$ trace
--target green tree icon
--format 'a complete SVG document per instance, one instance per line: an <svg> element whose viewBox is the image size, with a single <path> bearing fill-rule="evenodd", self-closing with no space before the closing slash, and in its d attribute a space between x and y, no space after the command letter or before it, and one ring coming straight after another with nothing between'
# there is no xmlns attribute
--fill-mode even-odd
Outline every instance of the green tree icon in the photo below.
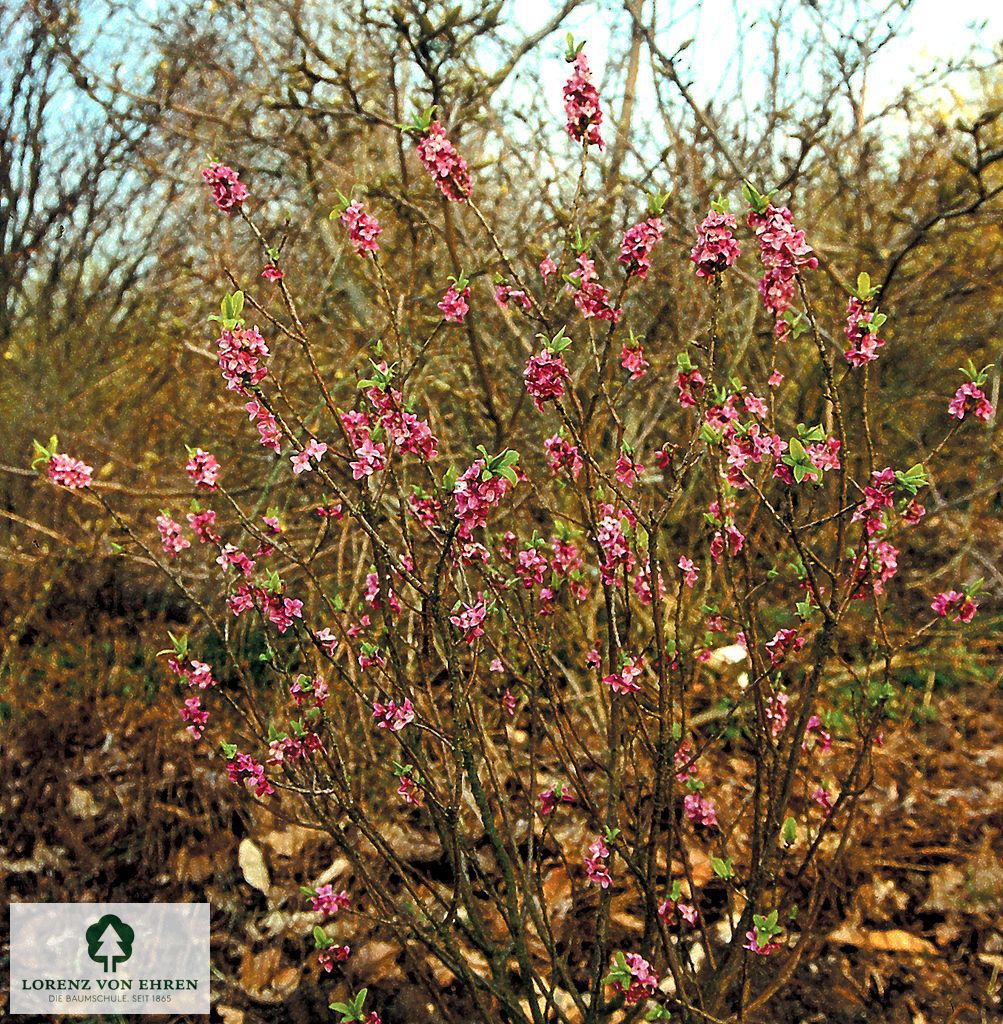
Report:
<svg viewBox="0 0 1003 1024"><path fill-rule="evenodd" d="M132 928L115 915L108 914L102 917L88 928L85 933L89 958L103 965L105 972L115 972L118 964L126 961L132 956L132 944L135 936Z"/></svg>

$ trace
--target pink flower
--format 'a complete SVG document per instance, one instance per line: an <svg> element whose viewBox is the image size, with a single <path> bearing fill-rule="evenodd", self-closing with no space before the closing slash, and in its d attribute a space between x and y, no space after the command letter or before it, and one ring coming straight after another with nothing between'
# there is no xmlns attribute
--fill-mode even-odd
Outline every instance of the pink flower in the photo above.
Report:
<svg viewBox="0 0 1003 1024"><path fill-rule="evenodd" d="M811 800L817 804L822 808L824 816L828 817L831 813L833 806L832 798L827 789L819 785L811 794Z"/></svg>
<svg viewBox="0 0 1003 1024"><path fill-rule="evenodd" d="M439 121L434 121L428 127L417 146L418 156L439 190L449 201L464 202L471 194L471 183L466 162L447 137L445 130Z"/></svg>
<svg viewBox="0 0 1003 1024"><path fill-rule="evenodd" d="M539 271L545 282L552 276L557 273L558 268L557 264L549 254L541 262L539 266Z"/></svg>
<svg viewBox="0 0 1003 1024"><path fill-rule="evenodd" d="M630 489L645 471L644 466L634 460L632 454L622 450L615 465L615 475L620 484Z"/></svg>
<svg viewBox="0 0 1003 1024"><path fill-rule="evenodd" d="M216 515L215 511L208 509L197 513L188 513L186 518L189 525L201 543L219 543L220 535L215 531Z"/></svg>
<svg viewBox="0 0 1003 1024"><path fill-rule="evenodd" d="M712 210L697 227L697 240L691 252L690 260L696 265L696 276L709 279L731 267L739 256L741 251L739 242L734 237L733 230L736 225L736 217L729 213Z"/></svg>
<svg viewBox="0 0 1003 1024"><path fill-rule="evenodd" d="M696 824L709 828L717 825L716 811L712 803L696 792L691 792L684 797L683 806L684 812L687 818Z"/></svg>
<svg viewBox="0 0 1003 1024"><path fill-rule="evenodd" d="M156 517L156 523L160 533L162 546L168 557L173 558L181 551L191 546L190 541L181 536L181 525L175 521L164 512Z"/></svg>
<svg viewBox="0 0 1003 1024"><path fill-rule="evenodd" d="M486 604L482 593L478 592L475 604L462 604L462 611L450 616L450 623L463 632L464 642L469 645L473 644L475 640L485 634L482 624L486 616L487 610Z"/></svg>
<svg viewBox="0 0 1003 1024"><path fill-rule="evenodd" d="M259 444L272 450L278 454L281 449L281 435L277 421L264 405L255 400L245 404L245 409L249 415L249 419L256 422L259 438Z"/></svg>
<svg viewBox="0 0 1003 1024"><path fill-rule="evenodd" d="M271 282L276 282L284 279L284 273L278 266L273 263L269 263L262 269L261 277Z"/></svg>
<svg viewBox="0 0 1003 1024"><path fill-rule="evenodd" d="M679 392L678 400L682 407L696 407L704 392L706 381L701 373L697 368L687 372L681 371L676 377L676 386Z"/></svg>
<svg viewBox="0 0 1003 1024"><path fill-rule="evenodd" d="M530 298L525 291L515 289L506 284L500 284L495 287L494 296L496 304L503 310L508 310L510 302L514 302L525 310L529 310L533 307Z"/></svg>
<svg viewBox="0 0 1003 1024"><path fill-rule="evenodd" d="M621 367L629 373L632 381L641 380L646 374L650 364L644 357L643 347L639 344L631 345L624 341L621 351Z"/></svg>
<svg viewBox="0 0 1003 1024"><path fill-rule="evenodd" d="M548 459L548 465L551 471L555 476L564 471L569 472L573 479L577 479L583 465L578 447L562 438L558 433L544 441Z"/></svg>
<svg viewBox="0 0 1003 1024"><path fill-rule="evenodd" d="M462 323L469 309L467 300L470 294L470 289L465 287L458 292L456 283L451 283L442 300L437 304L437 308L441 311L446 322Z"/></svg>
<svg viewBox="0 0 1003 1024"><path fill-rule="evenodd" d="M538 355L529 357L523 374L527 391L531 395L538 410L543 412L543 402L563 398L565 382L570 380L570 374L561 356L553 354L544 348Z"/></svg>
<svg viewBox="0 0 1003 1024"><path fill-rule="evenodd" d="M931 605L932 610L940 617L945 617L954 612L958 613L954 619L955 622L970 623L978 609L978 605L973 599L962 593L952 590L938 594Z"/></svg>
<svg viewBox="0 0 1003 1024"><path fill-rule="evenodd" d="M57 485L73 489L85 489L91 487L92 468L80 460L65 454L56 453L52 455L48 462L48 476L51 482Z"/></svg>
<svg viewBox="0 0 1003 1024"><path fill-rule="evenodd" d="M915 499L912 499L902 512L902 517L905 522L910 525L917 525L924 517L926 513L926 508L919 502Z"/></svg>
<svg viewBox="0 0 1003 1024"><path fill-rule="evenodd" d="M414 779L409 774L402 774L399 778L399 784L396 792L403 800L406 805L418 807L422 807L421 795L421 791Z"/></svg>
<svg viewBox="0 0 1003 1024"><path fill-rule="evenodd" d="M335 962L345 962L350 955L351 949L349 945L340 945L338 946L333 946L328 949L319 951L317 956L318 964L328 973L332 973Z"/></svg>
<svg viewBox="0 0 1003 1024"><path fill-rule="evenodd" d="M774 739L778 738L786 727L789 720L788 706L790 701L787 693L781 690L776 692L765 705L765 716L771 726L771 734Z"/></svg>
<svg viewBox="0 0 1003 1024"><path fill-rule="evenodd" d="M178 710L182 719L187 723L187 730L196 741L203 735L204 728L209 718L209 712L202 708L200 697L196 695L185 699L183 707Z"/></svg>
<svg viewBox="0 0 1003 1024"><path fill-rule="evenodd" d="M973 413L979 419L985 422L989 422L993 414L993 408L982 390L973 381L967 381L959 387L949 405L949 412L952 417L963 420L968 413Z"/></svg>
<svg viewBox="0 0 1003 1024"><path fill-rule="evenodd" d="M514 717L516 710L516 700L510 689L506 688L503 695L502 702L504 708L509 717Z"/></svg>
<svg viewBox="0 0 1003 1024"><path fill-rule="evenodd" d="M780 629L765 646L770 653L771 665L776 666L782 663L791 651L797 651L804 647L805 639L799 635L796 629Z"/></svg>
<svg viewBox="0 0 1003 1024"><path fill-rule="evenodd" d="M602 321L618 323L622 315L622 309L612 307L609 291L599 284L594 262L584 251L575 259L579 269L568 275L570 279L567 288L568 293L572 293L574 303L585 319L595 318Z"/></svg>
<svg viewBox="0 0 1003 1024"><path fill-rule="evenodd" d="M393 699L384 704L377 702L373 702L373 718L377 720L377 728L386 729L392 732L399 732L414 720L414 709L410 699L406 699L399 706Z"/></svg>
<svg viewBox="0 0 1003 1024"><path fill-rule="evenodd" d="M685 556L681 556L678 561L678 566L683 574L683 581L686 586L691 589L695 586L699 573L699 569L692 560Z"/></svg>
<svg viewBox="0 0 1003 1024"><path fill-rule="evenodd" d="M754 929L747 931L746 936L747 942L743 948L747 949L760 956L766 956L780 949L781 945L771 939L761 945L757 936L757 931Z"/></svg>
<svg viewBox="0 0 1003 1024"><path fill-rule="evenodd" d="M350 905L350 898L347 891L334 892L332 885L328 883L318 887L315 893L311 898L311 910L327 916L336 914Z"/></svg>
<svg viewBox="0 0 1003 1024"><path fill-rule="evenodd" d="M600 133L603 115L600 106L600 99L598 91L592 82L588 62L584 52L579 52L573 61L573 71L563 88L564 106L567 117L566 130L571 138L585 146L596 145L602 151L603 143Z"/></svg>
<svg viewBox="0 0 1003 1024"><path fill-rule="evenodd" d="M664 234L664 224L659 217L652 217L629 228L624 235L620 245L620 254L617 261L627 268L627 277L635 276L641 280L645 279L651 266L650 254L654 247Z"/></svg>
<svg viewBox="0 0 1003 1024"><path fill-rule="evenodd" d="M597 540L602 552L603 559L600 569L603 583L608 586L616 584L618 571L632 572L635 568L636 560L630 548L621 521L626 517L626 513L617 514L612 506L608 505L601 509L603 514L597 525Z"/></svg>
<svg viewBox="0 0 1003 1024"><path fill-rule="evenodd" d="M657 989L659 978L645 959L638 954L628 952L624 957L630 972L630 980L626 988L621 980L614 980L613 987L615 991L624 995L624 1005L635 1005L642 1000L653 996Z"/></svg>
<svg viewBox="0 0 1003 1024"><path fill-rule="evenodd" d="M539 794L540 810L541 816L548 816L554 811L559 803L574 804L574 798L563 783L553 784Z"/></svg>
<svg viewBox="0 0 1003 1024"><path fill-rule="evenodd" d="M216 489L220 468L219 464L213 455L198 448L191 457L186 465L186 471L196 486L210 491Z"/></svg>
<svg viewBox="0 0 1003 1024"><path fill-rule="evenodd" d="M767 271L759 286L765 308L777 318L776 332L779 338L786 335L789 326L781 318L793 301L795 290L793 280L803 268L817 269L818 261L806 241L804 232L794 227L792 214L787 207L776 208L770 203L763 212L750 211L747 222L757 235L760 248L760 259Z"/></svg>
<svg viewBox="0 0 1003 1024"><path fill-rule="evenodd" d="M643 671L643 659L636 658L625 662L619 673L613 673L603 677L603 683L609 686L614 692L622 694L640 691L641 687L636 681Z"/></svg>
<svg viewBox="0 0 1003 1024"><path fill-rule="evenodd" d="M210 186L213 200L220 211L228 215L234 210L239 210L243 201L248 197L248 191L245 185L239 181L238 172L221 163L212 163L202 170L203 179Z"/></svg>
<svg viewBox="0 0 1003 1024"><path fill-rule="evenodd" d="M785 378L783 374L776 370L774 370L771 374L768 380L768 385L774 388L779 387Z"/></svg>
<svg viewBox="0 0 1003 1024"><path fill-rule="evenodd" d="M360 202L352 201L341 214L340 219L342 223L348 230L350 241L357 255L363 257L379 251L378 237L382 233L382 229L377 219L365 211Z"/></svg>
<svg viewBox="0 0 1003 1024"><path fill-rule="evenodd" d="M273 795L275 790L266 777L264 766L246 754L236 753L226 766L228 777L232 782L242 785L259 797Z"/></svg>
<svg viewBox="0 0 1003 1024"><path fill-rule="evenodd" d="M245 329L239 325L229 329L223 329L217 341L219 367L228 389L243 395L247 394L249 389L259 384L267 376L267 369L262 362L270 357L270 353L261 335L254 329Z"/></svg>
<svg viewBox="0 0 1003 1024"><path fill-rule="evenodd" d="M863 301L852 295L847 306L844 333L850 344L844 354L847 361L854 367L859 367L878 359L877 349L885 344L884 340L876 336L871 327L871 322L875 314L866 308Z"/></svg>
<svg viewBox="0 0 1003 1024"><path fill-rule="evenodd" d="M609 872L607 862L610 851L601 837L597 837L589 847L589 856L584 858L588 878L591 883L600 885L602 889L608 889L614 882Z"/></svg>
<svg viewBox="0 0 1003 1024"><path fill-rule="evenodd" d="M381 443L374 443L367 437L355 450L356 460L349 463L353 473L353 479L358 480L372 475L383 470L386 466L385 455L385 446Z"/></svg>
<svg viewBox="0 0 1003 1024"><path fill-rule="evenodd" d="M303 450L291 457L294 475L298 475L312 470L311 459L315 460L318 464L323 456L328 450L328 446L324 443L311 438Z"/></svg>
<svg viewBox="0 0 1003 1024"><path fill-rule="evenodd" d="M482 474L485 468L485 459L477 459L471 465L457 480L453 493L456 519L460 520L458 535L463 540L471 540L474 529L486 526L488 511L494 506L498 505L511 488L509 481L503 476L493 475L490 480L482 480Z"/></svg>

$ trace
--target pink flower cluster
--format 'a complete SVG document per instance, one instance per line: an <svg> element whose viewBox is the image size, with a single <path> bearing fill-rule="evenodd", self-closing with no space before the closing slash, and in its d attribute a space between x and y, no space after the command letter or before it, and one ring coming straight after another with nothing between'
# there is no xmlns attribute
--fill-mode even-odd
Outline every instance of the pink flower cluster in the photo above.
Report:
<svg viewBox="0 0 1003 1024"><path fill-rule="evenodd" d="M350 898L348 892L344 890L336 892L329 883L318 887L311 899L311 910L327 916L335 915L350 906Z"/></svg>
<svg viewBox="0 0 1003 1024"><path fill-rule="evenodd" d="M544 444L548 459L548 465L551 471L555 476L564 471L569 472L573 479L577 479L582 468L583 462L578 447L559 435L556 434L545 440Z"/></svg>
<svg viewBox="0 0 1003 1024"><path fill-rule="evenodd" d="M182 526L165 513L157 515L156 521L163 549L169 558L173 558L180 552L190 547L191 543L181 535Z"/></svg>
<svg viewBox="0 0 1003 1024"><path fill-rule="evenodd" d="M614 692L622 694L640 691L641 687L636 680L642 674L644 665L642 657L626 660L619 673L610 673L602 679L603 683L611 688Z"/></svg>
<svg viewBox="0 0 1003 1024"><path fill-rule="evenodd" d="M794 295L794 279L803 268L817 269L818 261L806 241L804 232L794 227L792 214L787 207L777 208L770 204L761 214L751 210L748 216L748 223L758 237L761 261L768 271L760 282L759 289L765 308L777 318L776 331L778 337L785 338L789 325L781 318L791 305Z"/></svg>
<svg viewBox="0 0 1003 1024"><path fill-rule="evenodd" d="M478 592L474 604L462 604L462 610L450 616L450 623L463 632L463 639L466 644L472 645L476 639L484 635L483 623L487 613L487 607L482 593Z"/></svg>
<svg viewBox="0 0 1003 1024"><path fill-rule="evenodd" d="M405 699L401 705L392 700L384 704L377 701L373 702L373 718L377 720L377 727L392 732L399 732L414 720L414 708L410 699Z"/></svg>
<svg viewBox="0 0 1003 1024"><path fill-rule="evenodd" d="M932 610L941 618L957 612L954 622L970 623L973 619L978 608L978 604L971 598L964 594L953 590L942 592L937 595L931 606Z"/></svg>
<svg viewBox="0 0 1003 1024"><path fill-rule="evenodd" d="M213 200L220 211L228 215L235 209L239 210L243 201L248 197L248 191L245 185L239 181L238 172L221 163L212 163L202 170L203 179L210 187Z"/></svg>
<svg viewBox="0 0 1003 1024"><path fill-rule="evenodd" d="M698 792L691 792L686 794L683 801L683 808L685 816L695 824L710 828L717 825L716 811L713 803L705 798Z"/></svg>
<svg viewBox="0 0 1003 1024"><path fill-rule="evenodd" d="M632 953L626 953L624 958L629 968L631 976L629 984L626 988L620 981L615 981L613 987L617 992L623 994L625 1005L635 1005L643 999L653 996L657 989L659 978L645 959L638 954Z"/></svg>
<svg viewBox="0 0 1003 1024"><path fill-rule="evenodd" d="M458 291L456 283L451 283L441 301L437 304L437 308L441 311L444 319L449 322L461 324L469 310L469 305L467 301L470 295L470 290L467 286Z"/></svg>
<svg viewBox="0 0 1003 1024"><path fill-rule="evenodd" d="M533 399L537 409L543 413L543 403L549 400L557 400L563 397L565 392L564 383L570 380L570 374L560 354L554 355L545 348L537 355L531 356L528 360L523 374L527 391Z"/></svg>
<svg viewBox="0 0 1003 1024"><path fill-rule="evenodd" d="M678 373L675 383L679 393L678 398L679 404L683 407L696 407L704 393L706 381L699 369L695 369L688 371L682 371Z"/></svg>
<svg viewBox="0 0 1003 1024"><path fill-rule="evenodd" d="M219 367L228 389L247 396L249 389L258 385L267 376L267 369L262 362L269 358L270 353L260 333L255 329L245 329L239 325L229 329L223 329L217 343Z"/></svg>
<svg viewBox="0 0 1003 1024"><path fill-rule="evenodd" d="M856 368L878 359L877 349L885 344L884 340L878 337L870 326L875 312L868 310L863 302L857 296L851 296L847 306L844 333L850 344L844 354L847 362Z"/></svg>
<svg viewBox="0 0 1003 1024"><path fill-rule="evenodd" d="M484 459L477 459L471 465L457 480L453 493L455 509L455 516L460 522L457 533L462 540L472 539L474 529L486 526L488 511L500 503L512 486L507 479L499 475L495 475L489 480L482 480L482 474L486 465Z"/></svg>
<svg viewBox="0 0 1003 1024"><path fill-rule="evenodd" d="M563 89L565 113L567 117L566 128L568 134L573 140L586 146L595 144L602 151L603 145L600 130L603 118L598 90L592 82L588 62L584 52L579 52L574 59L572 72Z"/></svg>
<svg viewBox="0 0 1003 1024"><path fill-rule="evenodd" d="M323 456L328 450L327 444L312 438L302 450L291 457L293 475L299 475L303 473L312 471L311 459L319 464Z"/></svg>
<svg viewBox="0 0 1003 1024"><path fill-rule="evenodd" d="M220 465L213 455L198 448L191 457L185 467L187 473L197 487L211 491L216 489L220 470Z"/></svg>
<svg viewBox="0 0 1003 1024"><path fill-rule="evenodd" d="M553 784L539 794L540 810L541 816L548 816L554 811L559 803L573 804L575 801L573 796L566 786L562 784Z"/></svg>
<svg viewBox="0 0 1003 1024"><path fill-rule="evenodd" d="M566 290L573 295L573 301L585 319L595 318L617 324L622 316L622 309L612 307L609 291L599 283L594 261L590 259L587 253L580 253L576 259L579 269L570 274L571 281Z"/></svg>
<svg viewBox="0 0 1003 1024"><path fill-rule="evenodd" d="M781 664L792 651L796 652L802 649L806 642L796 629L780 629L765 646L770 655L771 665L775 667Z"/></svg>
<svg viewBox="0 0 1003 1024"><path fill-rule="evenodd" d="M654 247L664 234L664 225L660 217L652 217L634 225L626 231L621 242L618 262L625 266L628 277L636 277L640 280L646 279L651 263L650 255Z"/></svg>
<svg viewBox="0 0 1003 1024"><path fill-rule="evenodd" d="M182 720L187 723L187 730L194 740L200 739L210 716L208 711L202 708L200 696L195 695L185 699L184 705L178 710Z"/></svg>
<svg viewBox="0 0 1003 1024"><path fill-rule="evenodd" d="M65 454L57 453L50 457L47 468L49 481L57 485L73 489L84 489L91 486L93 469L80 460Z"/></svg>
<svg viewBox="0 0 1003 1024"><path fill-rule="evenodd" d="M466 162L447 137L445 130L440 122L434 121L428 127L417 146L417 152L422 163L437 187L447 200L455 202L464 202L471 194L471 182Z"/></svg>
<svg viewBox="0 0 1003 1024"><path fill-rule="evenodd" d="M691 251L690 259L696 266L696 276L709 279L731 267L740 255L740 244L732 232L736 226L736 217L729 213L712 210L697 227L697 240Z"/></svg>
<svg viewBox="0 0 1003 1024"><path fill-rule="evenodd" d="M608 860L610 852L604 841L601 837L597 837L589 846L589 855L584 858L588 878L591 883L597 884L603 889L607 889L614 883L608 869Z"/></svg>
<svg viewBox="0 0 1003 1024"><path fill-rule="evenodd" d="M265 768L261 763L254 760L249 754L237 753L226 765L227 774L230 781L242 785L259 797L273 795L275 791L265 774Z"/></svg>
<svg viewBox="0 0 1003 1024"><path fill-rule="evenodd" d="M949 405L949 412L952 417L962 421L968 413L972 413L979 419L985 422L989 422L993 413L993 408L981 388L971 381L967 381L959 387Z"/></svg>
<svg viewBox="0 0 1003 1024"><path fill-rule="evenodd" d="M607 504L600 507L601 517L597 524L597 541L602 552L602 562L600 568L601 579L606 586L617 585L618 572L632 573L635 567L636 560L628 542L623 525L624 519L633 527L634 517L626 510L616 511L612 505Z"/></svg>
<svg viewBox="0 0 1003 1024"><path fill-rule="evenodd" d="M525 310L529 310L533 307L529 295L524 291L516 289L506 284L499 284L495 286L494 299L499 308L507 311L510 303L515 303Z"/></svg>
<svg viewBox="0 0 1003 1024"><path fill-rule="evenodd" d="M256 423L259 436L259 444L272 450L278 454L281 450L281 435L278 423L275 418L263 404L256 400L252 400L245 405L245 409L248 413L251 421Z"/></svg>
<svg viewBox="0 0 1003 1024"><path fill-rule="evenodd" d="M650 367L650 363L645 359L643 348L640 343L631 344L624 342L621 349L620 366L628 372L632 381L637 381L643 378Z"/></svg>
<svg viewBox="0 0 1003 1024"><path fill-rule="evenodd" d="M352 201L341 214L340 219L342 223L348 230L350 241L357 255L364 257L379 251L378 237L382 233L382 229L377 219L367 212L359 201Z"/></svg>

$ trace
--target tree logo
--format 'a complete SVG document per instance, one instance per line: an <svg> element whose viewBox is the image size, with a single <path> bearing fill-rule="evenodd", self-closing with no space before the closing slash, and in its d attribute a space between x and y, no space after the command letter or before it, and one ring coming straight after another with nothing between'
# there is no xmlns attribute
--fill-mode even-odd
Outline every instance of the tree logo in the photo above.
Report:
<svg viewBox="0 0 1003 1024"><path fill-rule="evenodd" d="M132 928L115 915L106 914L86 929L85 936L90 960L103 965L105 973L115 973L118 964L126 962L132 956L132 946L135 934Z"/></svg>

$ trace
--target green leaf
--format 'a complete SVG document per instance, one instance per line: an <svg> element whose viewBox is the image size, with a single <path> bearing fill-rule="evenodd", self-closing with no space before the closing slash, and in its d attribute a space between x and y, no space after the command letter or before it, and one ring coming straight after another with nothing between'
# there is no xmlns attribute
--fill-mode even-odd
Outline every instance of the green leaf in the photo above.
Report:
<svg viewBox="0 0 1003 1024"><path fill-rule="evenodd" d="M797 834L797 825L796 821L791 815L785 818L782 828L782 836L784 843L788 846L793 845L796 840Z"/></svg>
<svg viewBox="0 0 1003 1024"><path fill-rule="evenodd" d="M732 858L723 859L712 856L710 862L715 875L725 880L731 879L734 875L733 863Z"/></svg>

